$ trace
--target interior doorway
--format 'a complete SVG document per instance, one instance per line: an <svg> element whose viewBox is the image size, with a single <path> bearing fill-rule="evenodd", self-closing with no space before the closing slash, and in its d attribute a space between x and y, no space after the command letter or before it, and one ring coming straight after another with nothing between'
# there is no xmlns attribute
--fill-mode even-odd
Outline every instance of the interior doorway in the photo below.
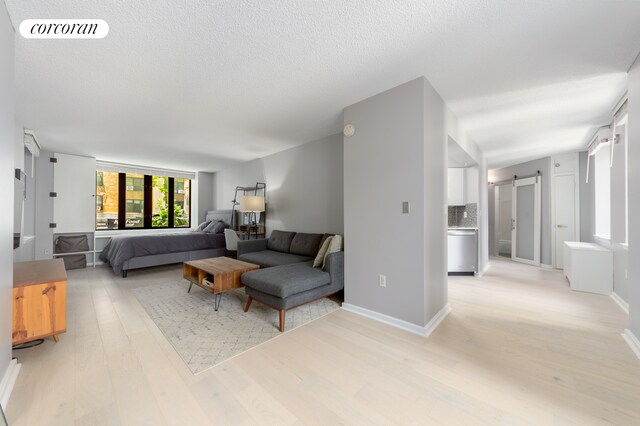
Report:
<svg viewBox="0 0 640 426"><path fill-rule="evenodd" d="M500 256L510 258L512 257L512 183L500 185L495 186L495 220L496 240L497 248L496 253Z"/></svg>
<svg viewBox="0 0 640 426"><path fill-rule="evenodd" d="M516 261L533 265L540 266L541 215L541 175L529 178L517 179L513 182L512 195L512 259Z"/></svg>

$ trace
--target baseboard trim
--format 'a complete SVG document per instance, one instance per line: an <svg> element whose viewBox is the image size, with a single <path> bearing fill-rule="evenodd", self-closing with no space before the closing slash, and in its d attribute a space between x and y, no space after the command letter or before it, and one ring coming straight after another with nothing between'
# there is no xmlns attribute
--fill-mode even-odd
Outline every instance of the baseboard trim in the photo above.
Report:
<svg viewBox="0 0 640 426"><path fill-rule="evenodd" d="M546 269L552 270L555 269L553 265L545 264L540 264L541 268Z"/></svg>
<svg viewBox="0 0 640 426"><path fill-rule="evenodd" d="M482 270L481 270L476 273L476 277L481 277L489 270L490 266L490 262L487 262L487 263Z"/></svg>
<svg viewBox="0 0 640 426"><path fill-rule="evenodd" d="M21 366L16 359L12 359L0 383L0 404L5 411L12 391L16 382Z"/></svg>
<svg viewBox="0 0 640 426"><path fill-rule="evenodd" d="M447 303L424 327L426 333L425 338L432 334L435 330L445 318L452 310L451 306Z"/></svg>
<svg viewBox="0 0 640 426"><path fill-rule="evenodd" d="M628 303L621 298L617 293L613 292L609 295L617 305L628 315L629 313L629 307Z"/></svg>
<svg viewBox="0 0 640 426"><path fill-rule="evenodd" d="M392 326L427 338L437 327L447 315L451 312L451 308L449 304L445 305L431 320L427 325L421 326L387 315L351 304L343 303L342 305L342 309Z"/></svg>
<svg viewBox="0 0 640 426"><path fill-rule="evenodd" d="M631 330L627 329L625 329L625 330L622 334L622 336L627 343L638 358L640 359L640 341L634 334Z"/></svg>

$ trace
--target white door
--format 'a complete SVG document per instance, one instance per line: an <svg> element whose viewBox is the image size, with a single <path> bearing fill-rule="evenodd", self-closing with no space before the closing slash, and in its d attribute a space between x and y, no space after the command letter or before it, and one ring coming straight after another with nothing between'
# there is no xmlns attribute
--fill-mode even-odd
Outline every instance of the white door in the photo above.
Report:
<svg viewBox="0 0 640 426"><path fill-rule="evenodd" d="M96 159L94 158L55 153L55 157L57 161L54 165L54 191L58 194L54 199L54 221L56 225L55 233L83 233L95 231L95 224L96 204L95 198L96 180Z"/></svg>
<svg viewBox="0 0 640 426"><path fill-rule="evenodd" d="M512 203L512 259L516 261L539 266L540 262L541 213L541 176L515 180L513 184Z"/></svg>
<svg viewBox="0 0 640 426"><path fill-rule="evenodd" d="M555 250L555 262L556 268L562 269L564 264L563 260L564 250L564 241L578 241L579 239L576 233L576 205L575 207L576 176L572 174L570 175L555 176L554 191L555 221L556 225Z"/></svg>

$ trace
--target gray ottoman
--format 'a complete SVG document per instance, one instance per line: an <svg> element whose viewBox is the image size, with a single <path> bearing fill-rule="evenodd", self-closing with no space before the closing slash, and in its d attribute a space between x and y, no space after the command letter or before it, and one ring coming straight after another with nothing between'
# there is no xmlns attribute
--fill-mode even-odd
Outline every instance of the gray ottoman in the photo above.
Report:
<svg viewBox="0 0 640 426"><path fill-rule="evenodd" d="M321 269L312 267L312 261L279 266L247 272L242 275L241 281L246 286L245 290L248 297L244 310L247 311L254 299L279 311L279 330L284 332L285 316L286 311L293 308L333 294L342 289L342 283L331 283L331 274Z"/></svg>

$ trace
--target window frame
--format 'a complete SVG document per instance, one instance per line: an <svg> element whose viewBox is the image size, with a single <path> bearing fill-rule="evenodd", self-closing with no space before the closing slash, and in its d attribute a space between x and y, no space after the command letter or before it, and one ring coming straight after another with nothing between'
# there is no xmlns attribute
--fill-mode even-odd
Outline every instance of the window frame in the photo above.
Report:
<svg viewBox="0 0 640 426"><path fill-rule="evenodd" d="M143 227L126 227L127 201L127 190L129 186L140 187L135 185L127 185L127 179L142 179L140 178L127 178L127 173L123 172L118 172L118 231L146 229L144 230L173 229L188 229L192 227L192 185L193 179L189 178L182 178L190 181L188 190L185 194L189 200L188 219L189 221L187 226L174 227L174 207L175 200L174 193L174 183L175 177L158 175L144 175L142 188L143 196L143 200L128 200L131 201L141 201L137 204L142 204L143 220ZM168 226L152 226L153 208L153 176L161 176L168 179L168 187L167 200ZM113 231L116 229L96 229L96 232L107 231ZM98 174L103 170L97 170ZM96 209L96 216L98 211Z"/></svg>

